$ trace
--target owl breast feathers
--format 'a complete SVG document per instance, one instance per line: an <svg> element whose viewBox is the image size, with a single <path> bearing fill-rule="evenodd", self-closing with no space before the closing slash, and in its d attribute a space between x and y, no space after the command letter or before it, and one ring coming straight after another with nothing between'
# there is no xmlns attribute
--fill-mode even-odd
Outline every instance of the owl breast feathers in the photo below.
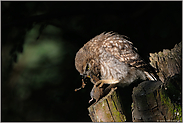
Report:
<svg viewBox="0 0 183 123"><path fill-rule="evenodd" d="M122 86L131 84L133 82L138 79L145 80L147 79L152 80L156 80L156 79L151 72L151 69L148 64L146 64L142 58L141 58L137 52L137 50L133 45L133 43L127 40L126 36L111 32L107 32L109 33L103 33L95 37L85 44L77 53L75 59L75 64L76 68L82 76L90 78L92 83L94 83L94 84L99 81L103 82L105 84L118 84Z"/></svg>

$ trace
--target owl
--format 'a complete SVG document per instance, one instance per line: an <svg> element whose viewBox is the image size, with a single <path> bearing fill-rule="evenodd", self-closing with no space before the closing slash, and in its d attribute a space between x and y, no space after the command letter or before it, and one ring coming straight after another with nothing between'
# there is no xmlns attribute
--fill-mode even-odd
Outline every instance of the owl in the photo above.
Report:
<svg viewBox="0 0 183 123"><path fill-rule="evenodd" d="M106 33L104 32L99 35L98 35L89 41L76 53L75 62L75 66L76 68L82 76L82 87L75 90L78 90L84 87L86 83L85 80L86 78L90 78L90 80L94 85L94 86L90 94L92 99L90 101L94 99L98 100L102 95L103 91L102 86L105 84L113 85L117 86L121 86L123 87L129 85L137 80L151 80L156 81L157 79L153 73L149 64L145 63L143 59L140 56L137 51L137 48L133 46L133 43L129 41L127 36L121 35L117 33L113 32L108 32Z"/></svg>

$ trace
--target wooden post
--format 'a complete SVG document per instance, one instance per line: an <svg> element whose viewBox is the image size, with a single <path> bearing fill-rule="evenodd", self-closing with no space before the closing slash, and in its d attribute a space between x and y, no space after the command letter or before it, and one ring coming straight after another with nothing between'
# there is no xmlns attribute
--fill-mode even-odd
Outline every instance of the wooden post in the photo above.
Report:
<svg viewBox="0 0 183 123"><path fill-rule="evenodd" d="M150 54L150 64L157 70L157 74L161 81L145 81L141 83L136 87L133 88L132 97L133 102L131 107L132 107L132 122L144 121L148 121L163 122L169 121L173 122L182 121L182 70L182 43L180 43L170 50L164 50L158 53ZM93 122L122 122L126 121L126 117L124 112L123 103L120 102L127 101L121 99L119 94L116 89L112 89L110 93L98 101L96 104L92 105L88 108L89 112L89 116L90 116Z"/></svg>
<svg viewBox="0 0 183 123"><path fill-rule="evenodd" d="M93 122L122 122L126 121L126 118L123 111L122 106L120 102L121 98L120 100L119 94L118 96L116 89L118 88L113 88L109 93L108 95L107 95L96 103L97 104L92 105L88 108L89 112L89 115Z"/></svg>
<svg viewBox="0 0 183 123"><path fill-rule="evenodd" d="M146 81L141 83L136 87L133 90L132 98L133 100L133 104L132 119L134 122L139 121L145 121L166 122L168 121L173 122L181 122L182 120L182 104L181 100L182 96L182 80L181 82L182 76L182 65L181 67L182 59L182 44L181 41L178 45L176 44L174 48L170 50L163 50L163 52L154 53L154 54L150 53L150 64L156 69L157 73L157 74L162 82L159 81L157 82Z"/></svg>

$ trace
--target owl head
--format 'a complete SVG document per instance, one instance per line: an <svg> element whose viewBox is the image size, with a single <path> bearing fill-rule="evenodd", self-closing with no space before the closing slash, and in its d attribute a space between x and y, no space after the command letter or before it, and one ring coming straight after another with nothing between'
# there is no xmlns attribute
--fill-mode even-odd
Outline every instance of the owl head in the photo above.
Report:
<svg viewBox="0 0 183 123"><path fill-rule="evenodd" d="M84 78L88 77L92 80L90 81L94 83L98 80L100 80L100 78L106 78L105 75L110 75L108 74L102 74L102 72L104 73L108 72L109 67L112 67L108 64L112 64L113 63L109 61L115 61L115 59L119 60L126 60L122 58L117 58L121 55L125 55L123 54L126 53L130 54L125 50L131 48L131 42L127 41L123 35L119 35L118 33L110 32L106 33L104 32L99 35L96 36L86 43L77 53L75 59L75 66L76 68L83 77ZM105 67L105 71L104 69Z"/></svg>
<svg viewBox="0 0 183 123"><path fill-rule="evenodd" d="M94 83L100 79L100 75L99 70L100 68L98 64L98 60L95 56L94 58L94 54L93 52L89 52L91 51L87 48L86 47L90 44L88 43L84 45L77 53L75 59L75 66L78 71L84 80L86 78L90 78L90 80L93 84Z"/></svg>
<svg viewBox="0 0 183 123"><path fill-rule="evenodd" d="M108 32L110 33L105 34L105 32L101 34L96 36L88 42L76 53L75 60L75 66L78 71L79 71L80 75L89 75L89 71L91 70L92 65L91 65L93 61L93 65L94 63L94 58L95 60L97 55L98 57L98 50L100 46L99 44L101 44L98 42L101 42L106 38L109 36L111 36L113 33Z"/></svg>
<svg viewBox="0 0 183 123"><path fill-rule="evenodd" d="M85 72L87 72L89 68L88 64L86 64L87 59L86 56L87 55L85 51L83 51L82 47L77 53L75 59L75 66L78 71L79 71L80 75L83 75L87 73Z"/></svg>
<svg viewBox="0 0 183 123"><path fill-rule="evenodd" d="M85 51L82 47L77 53L75 59L75 66L78 71L82 77L84 79L88 77L89 79L90 77L91 71L90 68L91 70L91 65L89 61L90 61L87 55L87 51Z"/></svg>

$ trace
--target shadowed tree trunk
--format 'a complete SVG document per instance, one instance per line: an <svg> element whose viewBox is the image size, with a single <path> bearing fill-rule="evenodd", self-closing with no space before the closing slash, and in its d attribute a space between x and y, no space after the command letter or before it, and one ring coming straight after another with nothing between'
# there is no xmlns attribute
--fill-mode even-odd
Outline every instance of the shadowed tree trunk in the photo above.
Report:
<svg viewBox="0 0 183 123"><path fill-rule="evenodd" d="M174 122L178 121L182 121L182 97L182 64L181 66L182 60L182 45L181 41L178 45L176 44L174 48L170 50L164 50L157 53L150 53L150 62L151 66L155 68L156 72L159 77L161 81L145 81L141 83L136 87L133 88L132 94L132 98L131 113L132 117L131 121L135 122L142 121L153 121L158 122L162 121L163 122L170 121ZM118 92L119 87L118 90L112 89L108 95L104 97L95 104L90 106L88 109L89 111L89 115L93 122L122 122L126 121L127 117L127 113L125 113L125 107L124 102L128 101L121 97L121 93Z"/></svg>

